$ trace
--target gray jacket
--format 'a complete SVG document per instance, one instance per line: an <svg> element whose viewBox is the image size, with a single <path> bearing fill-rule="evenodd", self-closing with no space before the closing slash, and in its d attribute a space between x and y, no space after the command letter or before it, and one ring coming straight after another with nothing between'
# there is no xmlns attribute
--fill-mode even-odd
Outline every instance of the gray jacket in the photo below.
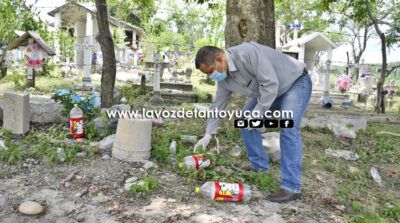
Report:
<svg viewBox="0 0 400 223"><path fill-rule="evenodd" d="M249 42L227 49L226 51L229 74L225 80L218 82L216 95L215 99L211 105L210 110L218 109L219 110L224 110L228 104L232 91L243 96L254 98L258 97L258 103L254 110L262 113L269 109L274 100L286 92L290 88L297 78L301 76L306 65L289 56L284 54L269 47L253 42ZM216 134L220 122L220 118L209 118L207 126L206 133L211 134Z"/></svg>

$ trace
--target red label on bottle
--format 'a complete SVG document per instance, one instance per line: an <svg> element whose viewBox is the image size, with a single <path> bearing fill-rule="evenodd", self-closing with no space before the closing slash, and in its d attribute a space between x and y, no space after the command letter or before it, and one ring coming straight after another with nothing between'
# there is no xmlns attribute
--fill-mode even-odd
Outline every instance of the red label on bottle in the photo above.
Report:
<svg viewBox="0 0 400 223"><path fill-rule="evenodd" d="M83 129L83 117L79 117L81 118L70 118L70 122L71 136L76 138L83 137L84 134Z"/></svg>
<svg viewBox="0 0 400 223"><path fill-rule="evenodd" d="M214 200L221 201L237 202L241 202L243 198L243 185L239 183L229 183L219 182L215 182L215 193Z"/></svg>
<svg viewBox="0 0 400 223"><path fill-rule="evenodd" d="M212 164L212 160L209 159L203 160L207 157L204 155L193 155L192 157L195 159L196 163L196 167L195 167L196 169L200 168L204 168L208 167Z"/></svg>

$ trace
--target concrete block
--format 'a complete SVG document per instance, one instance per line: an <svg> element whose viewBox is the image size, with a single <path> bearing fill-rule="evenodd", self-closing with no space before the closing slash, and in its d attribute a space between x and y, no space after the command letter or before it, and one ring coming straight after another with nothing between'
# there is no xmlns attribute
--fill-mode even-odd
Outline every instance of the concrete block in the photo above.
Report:
<svg viewBox="0 0 400 223"><path fill-rule="evenodd" d="M275 163L279 163L280 161L281 156L280 145L280 133L278 132L270 132L262 134L262 143L265 151L268 155L270 160Z"/></svg>
<svg viewBox="0 0 400 223"><path fill-rule="evenodd" d="M51 95L31 95L30 98L30 121L40 123L55 123L64 122L68 121L68 118L62 116L61 113L63 106L60 102L55 102L51 97Z"/></svg>
<svg viewBox="0 0 400 223"><path fill-rule="evenodd" d="M115 140L112 151L112 155L116 158L125 161L131 161L146 160L151 157L151 145L152 123L152 119L119 119L117 129Z"/></svg>
<svg viewBox="0 0 400 223"><path fill-rule="evenodd" d="M4 93L3 116L4 119L3 126L5 129L10 130L15 134L23 134L29 131L30 111L29 97L29 93L26 93L14 91L8 91Z"/></svg>

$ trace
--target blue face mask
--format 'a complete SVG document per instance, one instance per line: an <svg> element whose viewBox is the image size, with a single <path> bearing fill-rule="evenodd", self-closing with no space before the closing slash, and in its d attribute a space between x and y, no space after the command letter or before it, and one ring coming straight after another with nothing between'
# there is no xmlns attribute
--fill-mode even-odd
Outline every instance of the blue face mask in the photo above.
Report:
<svg viewBox="0 0 400 223"><path fill-rule="evenodd" d="M223 80L226 79L227 76L225 70L224 72L220 72L216 69L210 76L211 79L216 81L218 82Z"/></svg>

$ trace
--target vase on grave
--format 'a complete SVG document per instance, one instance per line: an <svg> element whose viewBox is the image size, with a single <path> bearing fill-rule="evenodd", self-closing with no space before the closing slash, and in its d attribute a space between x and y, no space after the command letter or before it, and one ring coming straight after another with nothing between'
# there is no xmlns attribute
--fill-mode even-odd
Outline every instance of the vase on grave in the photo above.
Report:
<svg viewBox="0 0 400 223"><path fill-rule="evenodd" d="M344 99L343 104L344 105L349 106L351 103L350 96L347 95Z"/></svg>

